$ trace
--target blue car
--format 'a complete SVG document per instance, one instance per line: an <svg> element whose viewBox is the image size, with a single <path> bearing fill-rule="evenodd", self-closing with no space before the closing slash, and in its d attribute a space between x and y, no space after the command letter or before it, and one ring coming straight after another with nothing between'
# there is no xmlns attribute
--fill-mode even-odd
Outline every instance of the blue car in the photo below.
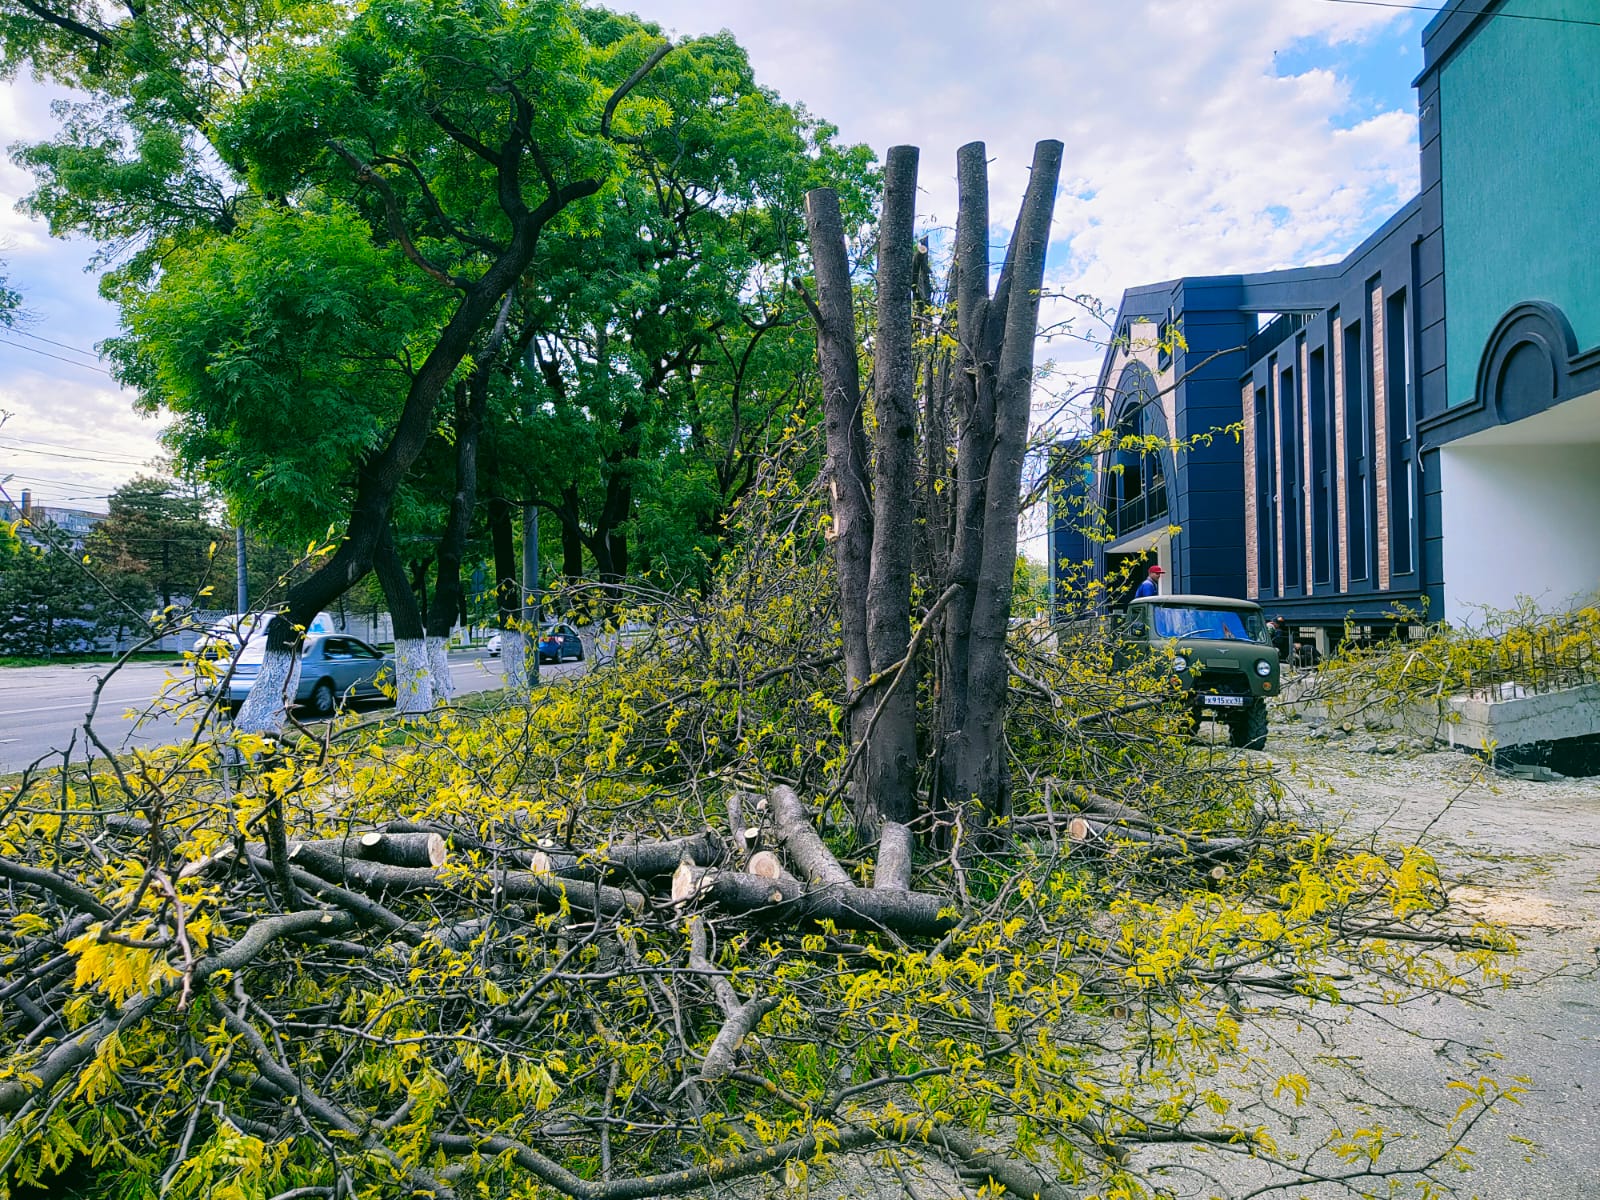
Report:
<svg viewBox="0 0 1600 1200"><path fill-rule="evenodd" d="M578 661L583 661L586 656L580 635L571 625L557 622L545 625L541 628L538 641L538 650L541 661L560 663L570 656Z"/></svg>
<svg viewBox="0 0 1600 1200"><path fill-rule="evenodd" d="M326 633L307 635L302 645L298 684L292 702L319 716L332 715L338 705L349 700L386 698L382 684L394 685L394 664L392 658L361 640L347 635ZM251 637L235 659L226 682L225 703L230 711L237 711L255 684L265 653L265 636Z"/></svg>

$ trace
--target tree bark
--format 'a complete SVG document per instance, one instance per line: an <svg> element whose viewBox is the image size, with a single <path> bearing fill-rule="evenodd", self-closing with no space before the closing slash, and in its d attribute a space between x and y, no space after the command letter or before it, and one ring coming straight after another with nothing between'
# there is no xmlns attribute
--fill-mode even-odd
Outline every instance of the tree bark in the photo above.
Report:
<svg viewBox="0 0 1600 1200"><path fill-rule="evenodd" d="M502 495L495 495L489 500L488 515L494 560L497 625L501 634L501 661L507 688L514 692L526 692L530 686L526 655L537 652L536 643L531 646L518 625L522 608L520 572L515 553L513 522L516 507Z"/></svg>
<svg viewBox="0 0 1600 1200"><path fill-rule="evenodd" d="M878 855L873 885L875 889L882 890L908 891L910 887L913 862L913 843L910 829L906 825L886 820L881 827Z"/></svg>
<svg viewBox="0 0 1600 1200"><path fill-rule="evenodd" d="M828 884L807 889L797 882L711 868L696 868L684 863L674 881L674 899L700 907L713 907L731 914L752 915L762 919L789 923L830 922L839 929L891 931L903 937L942 937L959 921L950 902L917 892L855 888L847 885Z"/></svg>
<svg viewBox="0 0 1600 1200"><path fill-rule="evenodd" d="M809 814L793 789L782 785L771 789L771 806L777 829L777 833L802 879L809 883L833 884L845 887L853 886L848 874L823 842L813 825Z"/></svg>
<svg viewBox="0 0 1600 1200"><path fill-rule="evenodd" d="M912 146L895 146L888 152L878 249L877 280L878 316L874 354L875 418L872 536L865 616L870 664L877 685L864 689L857 702L871 714L877 709L875 730L864 755L865 778L857 793L855 818L858 836L870 836L882 819L902 823L914 819L916 806L916 664L905 664L911 677L897 687L888 670L904 658L911 640L910 622L917 422L913 352L913 282L918 151Z"/></svg>
<svg viewBox="0 0 1600 1200"><path fill-rule="evenodd" d="M721 840L709 829L701 834L663 841L613 845L588 853L551 849L538 851L530 856L530 867L537 873L546 873L564 878L619 881L642 880L672 874L681 863L686 861L701 866L710 866L721 862L726 855Z"/></svg>
<svg viewBox="0 0 1600 1200"><path fill-rule="evenodd" d="M870 554L873 537L871 491L853 313L852 290L842 218L836 192L823 187L806 193L806 218L818 293L811 310L817 329L818 354L823 386L828 479L832 500L832 540L841 604L841 622L847 690L854 693L872 674L866 622L866 599L870 578ZM866 717L858 709L852 716L853 734L864 727Z"/></svg>
<svg viewBox="0 0 1600 1200"><path fill-rule="evenodd" d="M1031 176L994 298L986 297L987 251L977 251L979 206L967 197L982 175L972 147L963 147L958 180L964 199L958 222L958 251L978 255L984 269L981 288L976 263L959 262L958 322L962 352L961 399L971 403L968 427L988 424L993 433L957 453L962 486L972 488L960 498L955 569L970 601L953 607L946 646L953 673L960 675L942 724L943 797L963 810L969 829L981 829L1010 810L1004 727L1008 667L1004 651L1015 563L1022 474L1030 413L1038 306L1062 150L1060 142L1046 141L1037 144ZM983 384L992 362L992 393Z"/></svg>
<svg viewBox="0 0 1600 1200"><path fill-rule="evenodd" d="M396 549L392 532L387 529L376 550L374 565L388 604L394 628L396 709L401 714L427 712L433 705L432 680L423 621L403 563Z"/></svg>

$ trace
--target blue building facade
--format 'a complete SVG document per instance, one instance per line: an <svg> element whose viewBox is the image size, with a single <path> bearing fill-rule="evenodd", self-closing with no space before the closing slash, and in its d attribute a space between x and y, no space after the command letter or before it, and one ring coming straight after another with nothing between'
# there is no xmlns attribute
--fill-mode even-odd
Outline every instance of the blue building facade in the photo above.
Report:
<svg viewBox="0 0 1600 1200"><path fill-rule="evenodd" d="M1086 495L1051 512L1052 552L1069 547L1108 580L1121 568L1158 560L1167 572L1165 590L1253 598L1318 639L1349 621L1375 626L1412 622L1411 613L1469 622L1475 610L1512 608L1524 596L1548 608L1588 598L1600 587L1600 204L1600 160L1591 147L1600 104L1600 27L1515 17L1594 19L1591 0L1455 0L1423 31L1425 69L1418 79L1422 191L1340 263L1294 270L1180 279L1128 290L1099 376L1094 424L1103 441L1089 476L1058 488L1062 496ZM1087 508L1099 521L1075 520Z"/></svg>

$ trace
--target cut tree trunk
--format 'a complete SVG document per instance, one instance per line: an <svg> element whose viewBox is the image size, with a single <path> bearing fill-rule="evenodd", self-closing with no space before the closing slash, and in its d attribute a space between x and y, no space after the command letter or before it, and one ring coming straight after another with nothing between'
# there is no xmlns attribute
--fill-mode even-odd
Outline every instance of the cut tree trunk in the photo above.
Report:
<svg viewBox="0 0 1600 1200"><path fill-rule="evenodd" d="M873 885L875 889L905 891L910 890L913 861L913 841L910 829L905 825L895 822L885 821L881 827L878 855Z"/></svg>
<svg viewBox="0 0 1600 1200"><path fill-rule="evenodd" d="M549 849L536 851L529 856L529 868L537 873L575 879L642 880L671 875L684 860L699 866L711 866L723 861L726 852L721 841L711 830L685 838L629 844L616 844L588 853Z"/></svg>
<svg viewBox="0 0 1600 1200"><path fill-rule="evenodd" d="M709 907L766 921L831 923L836 928L863 931L888 931L902 937L941 937L959 922L954 910L945 900L915 892L858 888L830 883L808 889L794 881L682 864L673 879L672 896L675 902L699 908Z"/></svg>
<svg viewBox="0 0 1600 1200"><path fill-rule="evenodd" d="M916 663L904 666L911 678L902 681L894 669L905 657L911 640L911 579L914 539L907 535L915 505L917 419L913 351L913 281L918 151L912 146L896 146L889 149L880 223L876 282L878 309L873 372L875 416L872 543L864 614L873 683L856 700L868 712L873 731L862 758L865 778L856 792L855 822L858 838L872 834L880 821L907 822L916 816Z"/></svg>

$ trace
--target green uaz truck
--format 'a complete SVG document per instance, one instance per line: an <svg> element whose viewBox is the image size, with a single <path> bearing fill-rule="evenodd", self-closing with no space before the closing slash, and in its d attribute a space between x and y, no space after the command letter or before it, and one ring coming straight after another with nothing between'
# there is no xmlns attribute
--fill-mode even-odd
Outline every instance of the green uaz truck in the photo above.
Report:
<svg viewBox="0 0 1600 1200"><path fill-rule="evenodd" d="M1126 643L1142 646L1145 652L1168 658L1173 673L1189 698L1196 721L1208 713L1227 723L1233 747L1262 750L1268 734L1267 698L1277 694L1280 684L1278 651L1270 642L1261 608L1255 603L1218 596L1178 595L1145 597L1131 601L1122 619L1121 635Z"/></svg>

